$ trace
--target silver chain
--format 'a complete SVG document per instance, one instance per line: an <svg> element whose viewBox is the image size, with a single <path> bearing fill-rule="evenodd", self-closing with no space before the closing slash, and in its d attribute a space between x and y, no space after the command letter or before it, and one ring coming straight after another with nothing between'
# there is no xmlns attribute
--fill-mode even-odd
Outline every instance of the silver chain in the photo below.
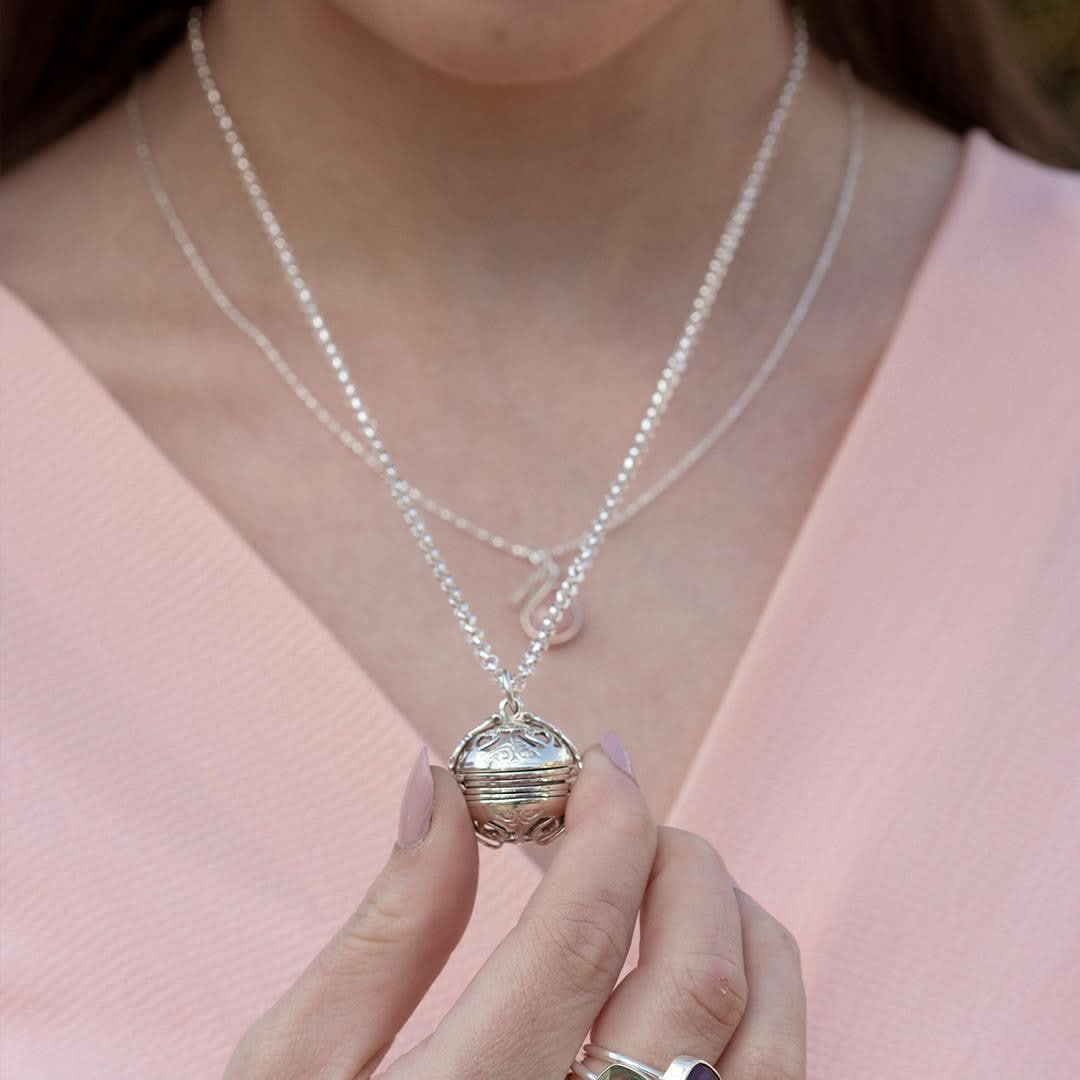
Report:
<svg viewBox="0 0 1080 1080"><path fill-rule="evenodd" d="M614 515L608 533L616 531L653 503L699 463L742 416L777 368L813 305L846 224L862 154L861 125L861 103L849 69L842 67L849 95L849 149L841 191L829 230L792 312L750 379L701 439L683 455L673 467ZM356 436L339 422L308 387L266 333L241 311L210 269L169 196L153 159L141 117L137 83L133 83L127 107L145 179L178 245L200 283L221 312L261 351L268 363L323 426L341 443L375 472L381 471L377 461ZM425 493L413 484L409 493L422 508L464 534L495 549L539 567L580 547L584 534L544 547L513 540L476 522Z"/></svg>
<svg viewBox="0 0 1080 1080"><path fill-rule="evenodd" d="M203 38L201 9L192 9L187 27L192 61L209 106L221 131L249 200L285 274L312 335L336 375L366 445L364 456L383 478L483 669L510 695L520 693L548 647L559 621L579 592L598 549L619 516L619 506L683 376L747 226L805 71L810 46L805 19L797 8L793 14L793 48L789 70L750 171L714 251L679 340L663 368L633 441L589 529L569 545L578 547L535 638L530 642L514 674L507 673L443 559L417 506L423 505L454 525L460 516L422 495L399 474L322 315L255 172L248 153L225 106L210 67ZM230 306L244 323L235 321L270 358L277 353L269 339L232 306L213 279L177 217L174 233L199 276L226 313ZM278 369L311 410L330 416L282 361ZM712 432L686 458L701 450L695 460L679 462L680 476L709 448L703 443L720 437ZM136 144L141 164L153 166L145 136ZM154 197L167 216L169 203L160 183ZM129 96L129 118L138 122L137 99ZM676 475L636 509L635 513L677 480ZM519 544L522 557L533 559L538 550ZM730 427L749 403L748 397L725 427ZM496 546L516 554L509 542Z"/></svg>

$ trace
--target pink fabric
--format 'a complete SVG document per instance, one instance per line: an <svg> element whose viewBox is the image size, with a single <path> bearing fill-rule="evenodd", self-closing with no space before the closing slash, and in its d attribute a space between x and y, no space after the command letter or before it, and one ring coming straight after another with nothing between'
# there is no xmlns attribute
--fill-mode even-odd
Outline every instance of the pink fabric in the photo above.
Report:
<svg viewBox="0 0 1080 1080"><path fill-rule="evenodd" d="M714 841L745 884L794 929L803 946L811 1009L812 1080L962 1077L1073 1080L1079 1075L1080 917L1080 183L1017 159L978 134L969 139L962 175L889 350L810 513L670 819ZM218 1076L241 1031L290 981L351 910L392 841L398 797L419 738L333 638L52 335L12 295L0 295L2 379L2 581L3 1075L18 1079ZM485 859L478 911L463 946L398 1043L405 1047L427 1031L512 922L538 877L531 863L512 850Z"/></svg>

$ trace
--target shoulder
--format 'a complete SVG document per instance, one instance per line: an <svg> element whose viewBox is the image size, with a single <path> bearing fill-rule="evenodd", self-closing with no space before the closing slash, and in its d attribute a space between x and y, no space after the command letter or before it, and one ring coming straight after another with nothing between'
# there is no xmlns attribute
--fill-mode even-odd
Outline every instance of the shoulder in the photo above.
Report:
<svg viewBox="0 0 1080 1080"><path fill-rule="evenodd" d="M0 294L0 324L6 336L11 329L28 330L39 318L63 337L74 327L112 313L110 295L121 295L112 268L119 253L132 249L147 221L154 223L138 182L139 176L120 107L114 105L0 179ZM140 278L128 281L128 290L140 284Z"/></svg>
<svg viewBox="0 0 1080 1080"><path fill-rule="evenodd" d="M976 130L969 135L965 176L970 192L994 201L1013 212L1010 216L1028 214L1039 220L1059 214L1059 221L1068 221L1073 229L1080 228L1080 173L1043 164L1002 145L984 131Z"/></svg>
<svg viewBox="0 0 1080 1080"><path fill-rule="evenodd" d="M960 255L979 259L977 280L987 278L992 285L1009 286L1016 295L1035 303L1041 290L1051 299L1075 292L1080 282L1080 174L1042 165L1003 146L981 131L969 135L965 159L947 220L946 237ZM1069 305L1080 313L1080 305Z"/></svg>
<svg viewBox="0 0 1080 1080"><path fill-rule="evenodd" d="M1009 150L980 131L968 136L959 175L911 294L903 326L930 341L948 342L961 353L989 366L996 357L1008 364L1022 358L1025 373L1033 377L1038 370L1057 381L1065 380L1080 391L1080 273L1080 174L1049 167Z"/></svg>
<svg viewBox="0 0 1080 1080"><path fill-rule="evenodd" d="M1044 506L1058 508L1062 493L1074 486L1080 431L1075 422L1080 397L1080 177L1042 165L1002 147L981 132L968 136L959 175L894 333L879 387L902 401L905 422L931 428L939 422L949 434L937 441L942 461L954 460L959 477L974 477L977 468L1018 504L1030 499L1037 484L1048 492Z"/></svg>

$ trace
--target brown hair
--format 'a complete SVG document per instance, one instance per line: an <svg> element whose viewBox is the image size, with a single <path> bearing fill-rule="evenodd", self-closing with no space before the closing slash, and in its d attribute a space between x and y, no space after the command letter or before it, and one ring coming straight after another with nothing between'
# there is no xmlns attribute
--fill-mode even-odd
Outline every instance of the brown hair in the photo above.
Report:
<svg viewBox="0 0 1080 1080"><path fill-rule="evenodd" d="M997 0L802 0L816 43L836 57L846 58L864 81L958 132L981 126L1007 144L1051 163L1080 165L1080 138L1046 102L1021 36ZM138 68L152 64L182 33L190 0L113 0L99 5L73 0L2 0L5 10L0 25L0 129L5 138L0 168L8 169L86 118L120 91Z"/></svg>

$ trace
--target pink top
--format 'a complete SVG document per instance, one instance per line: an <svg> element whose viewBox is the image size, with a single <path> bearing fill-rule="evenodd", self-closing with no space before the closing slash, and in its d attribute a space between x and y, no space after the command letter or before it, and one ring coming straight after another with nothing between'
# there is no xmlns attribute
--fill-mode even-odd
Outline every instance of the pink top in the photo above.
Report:
<svg viewBox="0 0 1080 1080"><path fill-rule="evenodd" d="M1080 1070L1080 482L1080 182L1030 163L972 135L956 190L882 364L812 508L669 820L705 834L802 942L808 984L812 1080L919 1080L943 1077L1076 1080ZM3 1076L80 1079L218 1076L244 1027L283 990L350 912L391 844L401 784L419 738L333 637L45 326L11 295L0 294L3 468L2 580ZM539 873L519 851L485 856L478 908L464 943L398 1043L407 1047L430 1028L515 918Z"/></svg>

